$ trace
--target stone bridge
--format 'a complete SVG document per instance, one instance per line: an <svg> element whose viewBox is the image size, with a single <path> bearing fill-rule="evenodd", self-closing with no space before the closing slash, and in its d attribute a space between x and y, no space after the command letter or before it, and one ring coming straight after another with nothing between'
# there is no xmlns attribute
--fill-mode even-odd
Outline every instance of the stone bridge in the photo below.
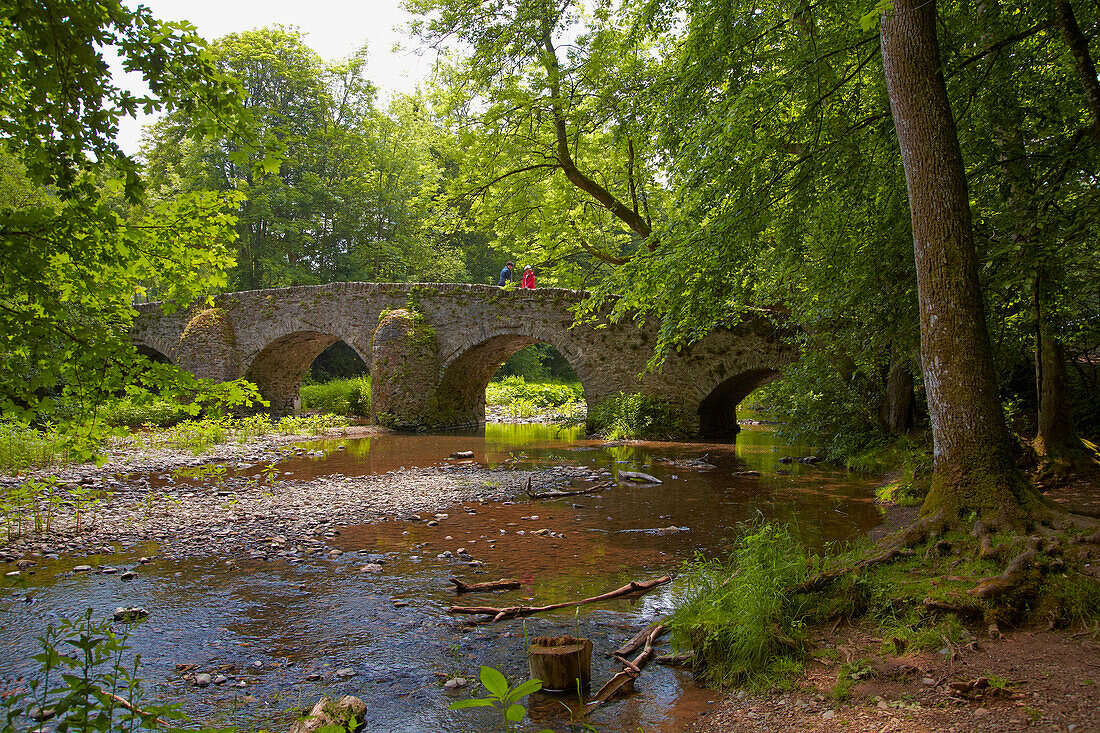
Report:
<svg viewBox="0 0 1100 733"><path fill-rule="evenodd" d="M157 302L138 306L139 313L130 335L144 352L159 355L199 376L221 382L244 377L256 384L277 415L297 411L300 383L316 356L339 339L355 350L371 371L374 421L403 429L473 426L485 422L485 388L497 368L514 352L539 341L553 346L569 361L582 383L589 410L617 392L642 393L666 402L681 412L689 435L725 436L737 431L735 407L752 390L771 379L796 356L771 325L761 324L715 330L698 342L670 356L659 372L644 372L656 340L656 325L651 321L640 327L630 322L575 323L573 310L585 295L565 289L509 290L486 285L440 284L335 283L322 285L228 293L214 297L214 305L164 314Z"/></svg>

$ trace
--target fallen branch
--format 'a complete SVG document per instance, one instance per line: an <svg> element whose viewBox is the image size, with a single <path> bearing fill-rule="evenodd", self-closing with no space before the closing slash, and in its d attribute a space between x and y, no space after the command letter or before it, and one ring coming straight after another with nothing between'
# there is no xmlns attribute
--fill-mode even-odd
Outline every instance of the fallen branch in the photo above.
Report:
<svg viewBox="0 0 1100 733"><path fill-rule="evenodd" d="M599 483L585 489L575 490L564 490L554 489L544 492L536 492L532 491L532 482L530 477L526 488L526 492L531 499L537 500L566 497L574 496L592 493L603 490L615 485L614 482L607 481Z"/></svg>
<svg viewBox="0 0 1100 733"><path fill-rule="evenodd" d="M646 640L656 627L661 625L665 622L662 620L649 625L640 631L628 641L608 655L613 657L622 656L624 657L632 653L644 644Z"/></svg>
<svg viewBox="0 0 1100 733"><path fill-rule="evenodd" d="M586 705L585 715L587 715L620 692L632 686L653 653L653 646L656 639L664 632L665 628L664 624L656 624L646 638L644 649L632 660L628 661L624 659L620 660L624 665L623 669L602 686Z"/></svg>
<svg viewBox="0 0 1100 733"><path fill-rule="evenodd" d="M665 575L653 580L641 582L633 581L629 584L613 591L597 596L580 600L535 607L521 606L500 608L487 606L465 607L453 606L448 609L448 613L459 614L492 616L492 622L496 622L504 619L520 617L562 608L577 606L646 591L658 586L671 582L671 576Z"/></svg>
<svg viewBox="0 0 1100 733"><path fill-rule="evenodd" d="M456 586L456 592L460 594L466 593L516 589L521 586L521 581L513 579L503 579L478 583L468 584L457 578L451 578L450 582Z"/></svg>
<svg viewBox="0 0 1100 733"><path fill-rule="evenodd" d="M153 717L153 714L143 710L133 705L125 699L113 693L106 693L109 698L134 713L144 718L148 718L152 717L153 722L159 725L167 727L172 727L170 723L159 717Z"/></svg>

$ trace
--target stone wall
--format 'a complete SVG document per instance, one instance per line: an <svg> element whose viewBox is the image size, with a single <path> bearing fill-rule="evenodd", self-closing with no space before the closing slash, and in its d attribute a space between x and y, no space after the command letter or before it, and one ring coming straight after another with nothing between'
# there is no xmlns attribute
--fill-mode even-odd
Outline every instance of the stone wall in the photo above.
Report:
<svg viewBox="0 0 1100 733"><path fill-rule="evenodd" d="M732 420L737 402L796 357L771 326L761 323L733 329L717 329L694 345L670 356L660 372L644 373L657 336L653 323L639 328L632 323L574 324L573 310L584 294L564 289L508 290L486 285L434 284L336 283L325 285L230 293L215 297L214 308L193 309L164 315L158 303L141 305L132 333L134 340L201 376L219 380L246 377L257 384L276 412L292 410L301 380L316 356L337 340L343 340L374 370L384 351L401 343L395 335L409 323L400 320L383 329L382 316L401 310L413 315L433 333L435 355L404 377L393 371L373 375L375 395L415 391L431 403L430 417L419 407L400 407L407 416L385 409L398 424L467 425L484 420L484 389L497 367L516 350L540 341L552 345L570 362L581 380L589 407L618 392L641 392L681 407L689 428L718 432Z"/></svg>

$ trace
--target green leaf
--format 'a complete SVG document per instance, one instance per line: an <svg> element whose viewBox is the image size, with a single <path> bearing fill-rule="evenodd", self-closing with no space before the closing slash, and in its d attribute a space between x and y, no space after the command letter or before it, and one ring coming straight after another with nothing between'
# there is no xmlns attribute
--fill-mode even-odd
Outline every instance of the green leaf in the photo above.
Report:
<svg viewBox="0 0 1100 733"><path fill-rule="evenodd" d="M522 706L518 704L513 704L508 707L504 714L507 720L514 722L518 722L523 719L523 718L526 713L526 709Z"/></svg>
<svg viewBox="0 0 1100 733"><path fill-rule="evenodd" d="M448 707L448 709L455 710L477 707L495 707L494 700L486 698L473 698L452 702Z"/></svg>
<svg viewBox="0 0 1100 733"><path fill-rule="evenodd" d="M486 666L480 666L480 680L483 686L492 694L502 699L508 695L509 690L509 686L506 679L503 674L494 668Z"/></svg>
<svg viewBox="0 0 1100 733"><path fill-rule="evenodd" d="M520 684L511 691L511 695L512 699L518 699L524 696L528 695L541 689L542 684L540 679L531 679Z"/></svg>

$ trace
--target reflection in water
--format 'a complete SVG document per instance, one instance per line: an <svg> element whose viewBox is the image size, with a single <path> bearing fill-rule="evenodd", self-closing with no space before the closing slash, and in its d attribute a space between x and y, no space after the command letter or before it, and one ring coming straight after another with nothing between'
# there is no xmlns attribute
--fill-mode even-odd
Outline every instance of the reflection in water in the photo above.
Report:
<svg viewBox="0 0 1100 733"><path fill-rule="evenodd" d="M616 485L603 492L549 501L471 502L446 509L437 526L394 518L346 528L332 541L345 555L296 565L238 558L232 567L222 558L157 563L143 568L132 583L120 583L115 576L55 576L75 562L56 561L32 578L33 603L22 602L26 591L13 588L0 603L0 677L11 678L32 668L33 638L52 618L75 615L88 605L105 615L117 605L144 605L152 614L132 640L143 657L145 674L164 696L183 700L186 711L209 722L278 729L321 695L356 694L369 702L368 731L463 731L492 725L477 712L445 710L447 703L470 693L443 691L442 680L455 676L475 678L480 663L501 668L513 681L526 675L523 635L585 635L595 640L593 683L599 685L615 671L605 654L673 605L677 584L647 594L495 625L477 625L444 613L456 600L447 580L454 575L473 582L513 576L523 581L520 589L470 599L475 605L549 604L599 594L630 581L675 571L698 552L721 556L729 551L742 523L762 518L791 522L811 548L854 538L879 523L868 482L839 471L779 462L785 456L805 456L807 448L779 443L768 429L747 425L735 443L640 443L610 446L583 438L578 428L496 424L481 432L380 436L368 439L305 443L311 453L279 463L279 471L299 479L337 474L358 475L445 463L452 452L470 450L480 464L540 470L564 465L584 467L578 488L623 470L642 470L664 481L656 486ZM705 708L709 693L697 689L686 674L653 665L638 683L640 694L604 707L592 717L601 731L676 731ZM247 688L191 688L175 669L181 662L244 681ZM549 697L531 702L540 726L562 729L569 719L563 707ZM151 551L146 546L109 562L126 566ZM367 557L385 560L381 574L359 572ZM343 681L333 674L339 668L354 668L356 675Z"/></svg>

